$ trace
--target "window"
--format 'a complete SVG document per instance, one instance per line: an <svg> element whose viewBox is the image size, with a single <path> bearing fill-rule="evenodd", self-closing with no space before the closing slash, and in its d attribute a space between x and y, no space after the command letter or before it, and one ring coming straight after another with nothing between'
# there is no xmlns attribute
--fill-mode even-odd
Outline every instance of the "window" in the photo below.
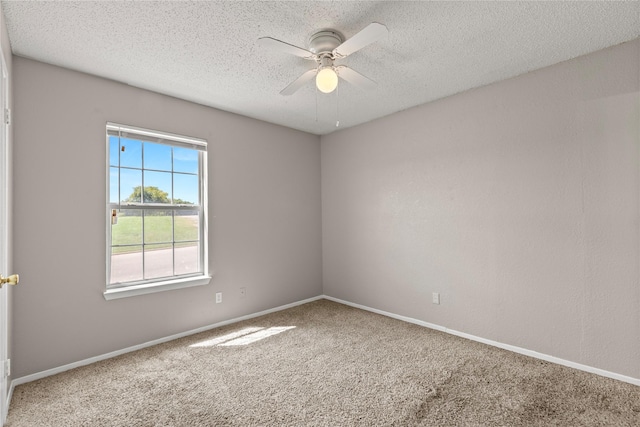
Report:
<svg viewBox="0 0 640 427"><path fill-rule="evenodd" d="M107 290L104 297L108 299L208 283L206 223L206 169L207 141L109 123L106 127L108 164L107 169Z"/></svg>

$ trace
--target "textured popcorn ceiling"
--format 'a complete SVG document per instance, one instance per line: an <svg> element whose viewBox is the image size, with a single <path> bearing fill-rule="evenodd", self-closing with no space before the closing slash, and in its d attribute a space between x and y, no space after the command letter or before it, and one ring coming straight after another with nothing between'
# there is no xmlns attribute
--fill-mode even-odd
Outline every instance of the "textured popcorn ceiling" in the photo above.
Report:
<svg viewBox="0 0 640 427"><path fill-rule="evenodd" d="M629 40L640 37L640 2L358 2L354 1L290 2L241 1L227 2L32 2L2 1L13 54L93 74L206 105L317 134L326 134L336 130L336 118L340 123L340 129L362 123L462 91L508 78ZM388 37L340 61L379 83L374 91L364 92L342 81L337 95L317 93L312 82L290 97L279 96L279 91L313 65L310 61L278 52L261 50L256 41L259 37L269 36L306 48L308 38L316 29L331 27L350 37L373 21L385 24L389 30Z"/></svg>

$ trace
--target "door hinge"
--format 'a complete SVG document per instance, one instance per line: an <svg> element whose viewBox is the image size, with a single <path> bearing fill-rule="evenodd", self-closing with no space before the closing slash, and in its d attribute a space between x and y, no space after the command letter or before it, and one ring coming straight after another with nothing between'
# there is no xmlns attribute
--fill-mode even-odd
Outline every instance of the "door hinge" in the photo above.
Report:
<svg viewBox="0 0 640 427"><path fill-rule="evenodd" d="M10 125L11 123L11 111L9 108L5 108L4 120L6 125Z"/></svg>

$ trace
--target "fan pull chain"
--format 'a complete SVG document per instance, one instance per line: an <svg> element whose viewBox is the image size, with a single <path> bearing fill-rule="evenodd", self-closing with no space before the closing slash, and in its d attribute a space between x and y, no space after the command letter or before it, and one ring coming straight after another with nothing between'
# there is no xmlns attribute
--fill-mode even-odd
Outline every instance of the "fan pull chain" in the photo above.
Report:
<svg viewBox="0 0 640 427"><path fill-rule="evenodd" d="M317 85L313 85L315 86L315 118L316 124L318 121L318 90Z"/></svg>

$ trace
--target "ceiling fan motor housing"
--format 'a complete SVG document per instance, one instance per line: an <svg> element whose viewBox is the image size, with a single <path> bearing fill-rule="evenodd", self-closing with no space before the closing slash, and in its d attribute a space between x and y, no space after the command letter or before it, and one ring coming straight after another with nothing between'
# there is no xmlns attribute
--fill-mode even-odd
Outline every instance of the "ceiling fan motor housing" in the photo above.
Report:
<svg viewBox="0 0 640 427"><path fill-rule="evenodd" d="M313 34L309 39L309 50L317 55L323 53L329 53L344 42L344 36L336 30L330 29L324 29L326 30L321 30Z"/></svg>

